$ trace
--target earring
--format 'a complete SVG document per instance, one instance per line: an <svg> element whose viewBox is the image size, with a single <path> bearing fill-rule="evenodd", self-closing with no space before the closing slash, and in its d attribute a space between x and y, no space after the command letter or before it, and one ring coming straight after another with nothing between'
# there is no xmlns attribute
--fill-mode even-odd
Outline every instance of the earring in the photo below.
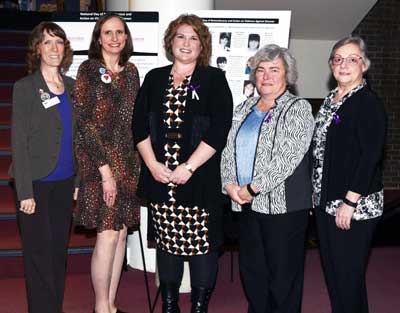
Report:
<svg viewBox="0 0 400 313"><path fill-rule="evenodd" d="M103 45L102 44L101 40L98 40L99 45Z"/></svg>

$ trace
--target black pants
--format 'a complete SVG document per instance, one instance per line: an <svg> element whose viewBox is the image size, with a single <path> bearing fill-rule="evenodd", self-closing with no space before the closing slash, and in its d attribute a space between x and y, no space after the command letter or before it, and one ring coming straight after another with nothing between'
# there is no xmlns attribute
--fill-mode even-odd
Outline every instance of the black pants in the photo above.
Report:
<svg viewBox="0 0 400 313"><path fill-rule="evenodd" d="M28 215L19 211L18 216L23 247L23 253L29 313L61 313L63 300L65 279L66 259L66 254L71 220L72 206L73 179L51 182L40 182L38 181L33 183L34 198L36 205L35 214Z"/></svg>
<svg viewBox="0 0 400 313"><path fill-rule="evenodd" d="M301 311L304 270L305 246L305 239L308 222L308 211L304 210L285 214L273 215L257 213L247 209L240 216L240 239L239 262L241 277L246 296L249 304L248 313L297 313Z"/></svg>
<svg viewBox="0 0 400 313"><path fill-rule="evenodd" d="M334 217L321 210L316 209L316 217L320 246L320 252L326 281L331 302L332 313L368 313L368 308L367 291L365 278L372 237L379 218L361 221L352 221L350 230L341 230L336 226Z"/></svg>
<svg viewBox="0 0 400 313"><path fill-rule="evenodd" d="M180 285L182 280L184 265L184 261L188 259L190 271L191 285L193 287L204 287L210 289L214 287L217 274L218 264L218 252L214 251L207 254L187 257L183 256L177 256L163 251L157 248L157 262L159 273L160 282L165 283L174 283Z"/></svg>

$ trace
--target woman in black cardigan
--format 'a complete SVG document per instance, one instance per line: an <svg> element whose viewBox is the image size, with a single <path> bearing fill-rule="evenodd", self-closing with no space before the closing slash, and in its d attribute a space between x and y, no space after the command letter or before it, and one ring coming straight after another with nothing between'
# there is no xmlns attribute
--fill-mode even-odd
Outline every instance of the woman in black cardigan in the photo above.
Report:
<svg viewBox="0 0 400 313"><path fill-rule="evenodd" d="M139 93L135 108L133 125L135 142L144 161L139 182L138 193L149 201L157 244L157 258L163 302L163 312L179 312L178 302L178 292L183 272L183 262L186 257L189 261L192 291L192 312L207 312L208 300L216 278L218 253L217 248L221 243L222 202L220 170L220 158L231 124L233 106L231 93L223 72L208 65L211 53L211 34L199 17L192 15L182 15L170 23L164 38L165 49L173 64L165 67L154 69L147 74Z"/></svg>
<svg viewBox="0 0 400 313"><path fill-rule="evenodd" d="M366 54L365 42L359 37L347 37L334 44L329 61L330 67L338 85L326 98L316 118L316 127L313 139L313 180L314 198L322 261L333 313L368 313L368 307L365 277L372 236L383 210L382 160L386 129L386 115L382 101L370 90L362 76L368 69L370 62Z"/></svg>

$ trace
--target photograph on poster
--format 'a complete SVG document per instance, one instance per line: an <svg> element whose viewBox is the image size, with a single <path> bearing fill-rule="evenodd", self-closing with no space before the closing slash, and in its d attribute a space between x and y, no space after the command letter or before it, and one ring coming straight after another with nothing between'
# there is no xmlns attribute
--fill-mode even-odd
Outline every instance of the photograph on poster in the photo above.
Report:
<svg viewBox="0 0 400 313"><path fill-rule="evenodd" d="M249 76L251 71L250 66L251 57L264 45L273 43L283 47L288 47L291 11L194 11L190 12L203 18L212 35L212 52L211 65L224 69L227 79L233 95L235 106L246 98L244 90L245 82L249 80ZM248 88L252 88L249 84Z"/></svg>
<svg viewBox="0 0 400 313"><path fill-rule="evenodd" d="M231 37L232 33L228 32L221 32L219 35L219 46L216 48L219 50L228 52L230 51L231 41Z"/></svg>
<svg viewBox="0 0 400 313"><path fill-rule="evenodd" d="M243 95L247 98L253 97L255 94L255 83L250 80L245 80L243 86Z"/></svg>
<svg viewBox="0 0 400 313"><path fill-rule="evenodd" d="M248 48L249 52L254 53L260 48L260 35L258 34L250 33L248 37Z"/></svg>
<svg viewBox="0 0 400 313"><path fill-rule="evenodd" d="M225 73L226 73L227 63L227 58L224 56L218 56L216 59L216 63L217 67L223 71Z"/></svg>

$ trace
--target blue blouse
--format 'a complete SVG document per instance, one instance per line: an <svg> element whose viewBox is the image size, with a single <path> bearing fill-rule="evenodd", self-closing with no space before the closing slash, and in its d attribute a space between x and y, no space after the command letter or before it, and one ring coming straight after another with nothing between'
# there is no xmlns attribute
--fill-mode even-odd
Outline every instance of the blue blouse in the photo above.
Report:
<svg viewBox="0 0 400 313"><path fill-rule="evenodd" d="M74 175L75 172L74 167L73 159L72 140L72 115L71 108L68 97L66 92L62 93L64 94L59 95L51 94L51 97L58 96L60 103L56 106L60 114L61 122L63 131L61 141L60 151L57 164L54 170L47 176L39 180L42 181L54 181L66 179Z"/></svg>
<svg viewBox="0 0 400 313"><path fill-rule="evenodd" d="M255 106L253 110L247 117L241 126L238 132L236 139L236 157L238 184L241 186L251 183L252 180L254 163L259 134L261 126L268 112L259 111Z"/></svg>

